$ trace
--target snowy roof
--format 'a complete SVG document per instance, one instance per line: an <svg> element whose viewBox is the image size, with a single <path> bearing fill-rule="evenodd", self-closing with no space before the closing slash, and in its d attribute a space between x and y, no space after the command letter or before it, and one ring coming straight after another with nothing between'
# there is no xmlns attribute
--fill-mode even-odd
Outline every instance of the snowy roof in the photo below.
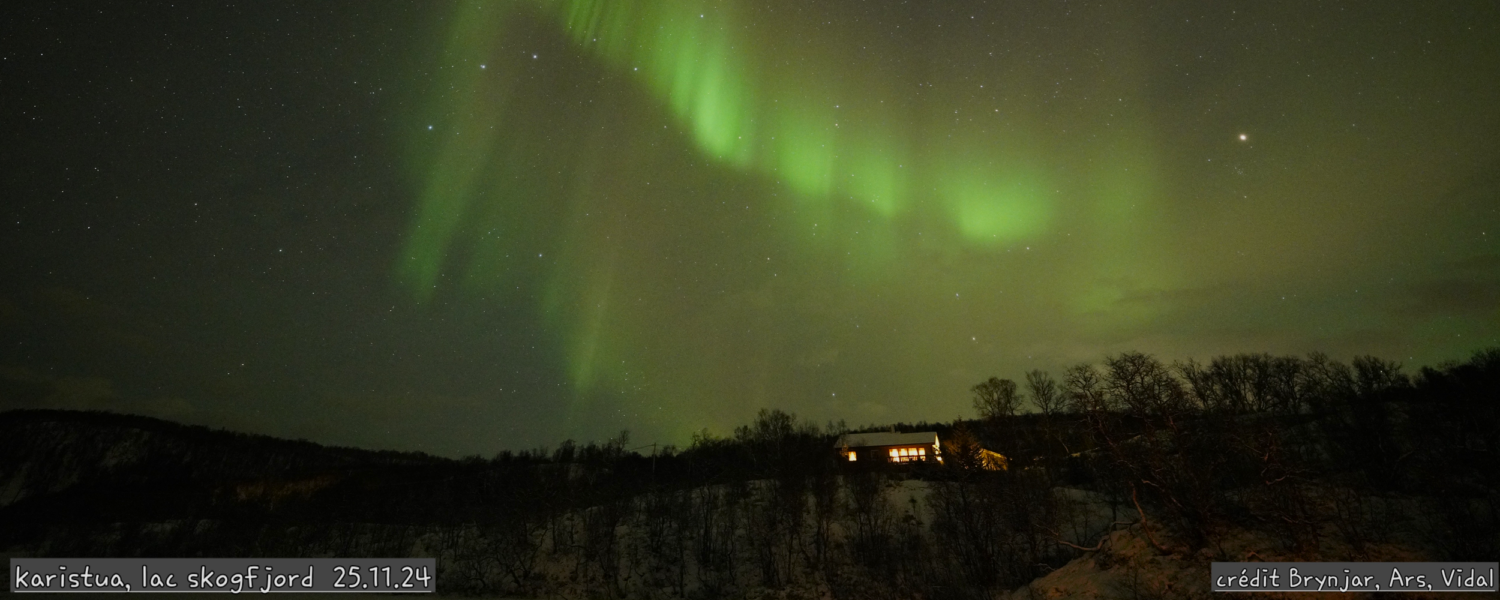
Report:
<svg viewBox="0 0 1500 600"><path fill-rule="evenodd" d="M908 445L936 445L938 441L937 434L933 432L900 433L878 432L871 433L853 433L842 436L835 444L835 448L850 447L899 446Z"/></svg>

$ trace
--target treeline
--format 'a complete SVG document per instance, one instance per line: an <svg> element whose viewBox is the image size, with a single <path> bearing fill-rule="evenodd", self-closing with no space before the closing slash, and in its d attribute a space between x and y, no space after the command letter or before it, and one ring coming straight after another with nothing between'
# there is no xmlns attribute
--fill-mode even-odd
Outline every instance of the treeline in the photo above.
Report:
<svg viewBox="0 0 1500 600"><path fill-rule="evenodd" d="M1450 560L1500 553L1500 459L1500 348L1478 352L1466 362L1424 368L1408 377L1397 363L1362 356L1345 365L1318 353L1305 358L1249 354L1167 365L1142 353L1127 353L1067 369L1060 381L1041 371L1028 374L1026 388L995 378L974 387L976 406L987 419L982 438L1023 468L1034 467L1065 483L1102 491L1132 512L1158 547L1214 548L1231 529L1249 527L1275 532L1288 549L1309 551L1331 542L1359 559L1374 541L1388 542L1402 530ZM1398 500L1420 498L1421 511L1402 514ZM1034 414L1015 416L1023 401L1037 407Z"/></svg>

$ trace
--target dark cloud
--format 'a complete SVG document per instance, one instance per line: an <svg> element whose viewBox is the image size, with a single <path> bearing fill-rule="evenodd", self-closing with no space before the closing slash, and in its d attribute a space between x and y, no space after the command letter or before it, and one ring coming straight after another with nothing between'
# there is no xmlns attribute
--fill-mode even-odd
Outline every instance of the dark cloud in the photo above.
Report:
<svg viewBox="0 0 1500 600"><path fill-rule="evenodd" d="M1405 285L1403 294L1394 300L1394 310L1400 314L1423 317L1451 317L1471 319L1493 318L1500 317L1500 260L1486 260L1493 269L1484 274L1476 274L1470 278L1447 277Z"/></svg>

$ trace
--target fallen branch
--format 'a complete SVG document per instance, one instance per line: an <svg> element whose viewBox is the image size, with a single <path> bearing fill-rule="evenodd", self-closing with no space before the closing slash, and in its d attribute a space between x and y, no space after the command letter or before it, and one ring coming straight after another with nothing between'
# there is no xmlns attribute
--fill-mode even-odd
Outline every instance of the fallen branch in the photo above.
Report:
<svg viewBox="0 0 1500 600"><path fill-rule="evenodd" d="M1059 538L1054 538L1054 541L1059 544L1074 548L1086 552L1095 552L1101 550L1103 546L1111 537L1107 534L1102 537L1098 543L1092 547L1083 547L1066 541Z"/></svg>
<svg viewBox="0 0 1500 600"><path fill-rule="evenodd" d="M1138 512L1143 530L1149 542L1162 553L1170 553L1170 550L1157 541L1152 533L1147 519L1137 497L1137 490L1133 481L1131 484L1132 500Z"/></svg>
<svg viewBox="0 0 1500 600"><path fill-rule="evenodd" d="M1064 540L1058 532L1051 529L1046 529L1052 536L1054 542L1080 550L1088 552L1093 552L1101 550L1103 546L1110 538L1116 527L1123 525L1129 528L1134 522L1116 521L1110 525L1108 530L1093 547L1083 547Z"/></svg>

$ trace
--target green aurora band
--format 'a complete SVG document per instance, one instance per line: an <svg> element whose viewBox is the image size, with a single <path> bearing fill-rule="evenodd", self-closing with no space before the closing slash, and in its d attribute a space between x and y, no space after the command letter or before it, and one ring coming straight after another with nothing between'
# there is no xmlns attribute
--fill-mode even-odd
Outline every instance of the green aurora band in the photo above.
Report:
<svg viewBox="0 0 1500 600"><path fill-rule="evenodd" d="M539 0L528 2L460 2L451 14L433 85L421 103L427 120L410 132L412 174L420 186L416 213L397 266L397 278L424 302L450 287L472 297L520 299L556 333L571 377L574 415L599 408L600 397L624 398L625 411L661 410L680 436L695 424L733 422L756 408L814 401L782 394L842 389L889 398L929 397L938 372L957 398L992 365L1030 353L1082 359L1151 334L1140 332L1165 315L1148 299L1212 281L1215 266L1183 264L1180 220L1163 213L1170 126L1149 111L1139 27L1127 11L1094 7L1091 19L1049 24L1074 31L1051 48L1032 34L1000 56L977 41L1048 26L989 15L988 28L907 34L879 16L829 25L829 9L799 2ZM1042 339L1064 329L1092 338L997 350L980 339ZM853 382L818 370L840 361L887 373L881 381ZM861 400L838 398L834 390L815 414L846 414ZM717 414L697 399L727 394L738 401L735 415ZM955 367L956 343L973 339L975 359ZM882 330L887 348L871 348L860 327ZM1243 314L1243 321L1275 323L1285 314ZM1066 52L1068 40L1089 39L1093 52ZM1184 327L1204 326L1215 317L1206 311ZM550 43L552 52L534 61L530 49ZM544 62L570 75L537 72ZM1057 322L1023 322L1041 313Z"/></svg>
<svg viewBox="0 0 1500 600"><path fill-rule="evenodd" d="M398 268L399 278L424 300L437 292L450 269L462 271L459 283L476 294L502 289L518 275L503 259L546 233L524 206L553 196L552 187L567 189L580 208L602 193L589 187L589 164L576 164L551 184L510 176L524 113L513 110L517 74L490 67L510 19L553 19L580 53L637 83L687 133L697 154L716 165L770 183L789 218L778 224L795 231L827 232L800 250L841 257L843 283L869 292L891 282L887 274L919 270L935 244L942 254L999 252L1042 239L1054 228L1059 195L1084 196L1110 226L1090 235L1137 234L1147 224L1133 223L1127 206L1149 203L1153 170L1152 149L1142 118L1125 105L1100 124L1097 115L1072 115L1097 138L1087 160L1094 165L1085 179L1064 181L1037 151L1053 143L1025 125L1041 119L1032 89L1046 74L1019 69L992 83L1002 95L989 110L1005 118L988 131L965 126L967 114L983 109L937 99L916 65L904 73L851 71L844 65L855 39L795 29L813 27L804 20L768 18L741 2L576 0L532 3L461 2L453 16L441 64L447 67L427 102L431 122L439 123L443 141L416 143L421 189L418 211ZM710 391L689 385L722 368L683 360L682 349L641 353L642 340L668 344L648 321L617 301L620 248L586 255L574 250L546 274L548 290L541 302L550 324L566 336L570 369L580 398L595 388L623 389L630 379L670 370L702 368L707 373L680 373L647 392L675 406ZM1098 282L1100 273L1151 271L1156 286L1171 278L1158 264L1142 270L1145 258L1106 243L1113 250L1093 256L1094 272L1077 272L1072 307L1081 314L1104 308L1124 291ZM1127 63L1098 66L1118 70L1097 93L1131 95ZM777 40L777 55L801 57L789 62L756 47L764 39Z"/></svg>

